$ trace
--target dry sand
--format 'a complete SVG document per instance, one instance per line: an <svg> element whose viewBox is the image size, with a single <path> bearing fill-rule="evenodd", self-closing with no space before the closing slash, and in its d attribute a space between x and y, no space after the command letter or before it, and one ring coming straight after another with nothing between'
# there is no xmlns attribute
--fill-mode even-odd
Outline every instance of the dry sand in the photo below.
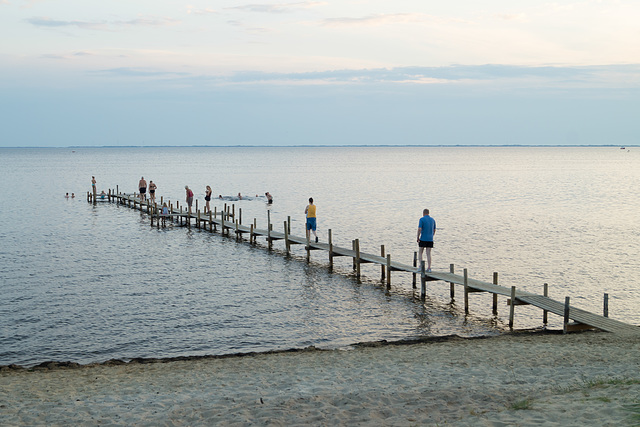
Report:
<svg viewBox="0 0 640 427"><path fill-rule="evenodd" d="M490 426L546 425L553 426L601 426L640 425L640 337L623 337L606 333L591 332L564 336L556 334L519 334L481 339L452 338L412 344L365 345L346 350L304 351L182 361L85 366L76 368L3 369L0 373L0 426L20 425L201 425L258 426L337 425L406 426L421 425Z"/></svg>

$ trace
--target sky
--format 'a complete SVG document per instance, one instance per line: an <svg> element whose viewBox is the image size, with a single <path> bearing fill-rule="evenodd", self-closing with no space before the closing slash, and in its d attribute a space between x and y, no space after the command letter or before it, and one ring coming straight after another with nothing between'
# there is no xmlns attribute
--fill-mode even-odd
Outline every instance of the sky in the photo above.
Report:
<svg viewBox="0 0 640 427"><path fill-rule="evenodd" d="M110 0L0 0L0 147L138 146L333 145L637 145L640 135L640 0L584 0L547 2L543 0L449 0L232 1Z"/></svg>

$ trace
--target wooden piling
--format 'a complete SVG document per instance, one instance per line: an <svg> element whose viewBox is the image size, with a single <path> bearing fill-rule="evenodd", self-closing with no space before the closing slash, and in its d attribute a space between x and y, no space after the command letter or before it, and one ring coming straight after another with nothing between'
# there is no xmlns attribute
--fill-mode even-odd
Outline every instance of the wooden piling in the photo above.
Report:
<svg viewBox="0 0 640 427"><path fill-rule="evenodd" d="M497 309L498 303L498 295L497 293L493 293L492 307L492 311L493 315L497 315L498 313ZM494 272L493 275L493 283L494 285L498 285L498 272Z"/></svg>
<svg viewBox="0 0 640 427"><path fill-rule="evenodd" d="M412 275L412 287L414 290L417 286L416 280L417 274L414 272ZM414 251L413 256L413 267L416 268L417 266L417 253L418 252Z"/></svg>
<svg viewBox="0 0 640 427"><path fill-rule="evenodd" d="M356 277L359 278L361 277L361 267L360 254L360 250L359 239L355 239L354 243L355 251L355 255L354 259L356 267Z"/></svg>
<svg viewBox="0 0 640 427"><path fill-rule="evenodd" d="M609 297L608 293L604 293L603 310L603 316L607 318L609 317Z"/></svg>
<svg viewBox="0 0 640 427"><path fill-rule="evenodd" d="M386 282L387 290L389 290L391 286L391 254L387 254L386 261Z"/></svg>
<svg viewBox="0 0 640 427"><path fill-rule="evenodd" d="M381 278L382 282L384 280L386 275L385 270L385 265L381 265ZM381 257L384 258L385 258L385 246L383 245L381 245ZM415 273L414 276L415 278Z"/></svg>
<svg viewBox="0 0 640 427"><path fill-rule="evenodd" d="M509 316L509 326L510 330L513 330L514 320L515 309L515 305L516 287L512 285L511 290L510 313Z"/></svg>
<svg viewBox="0 0 640 427"><path fill-rule="evenodd" d="M548 321L548 312L547 310L543 310L543 324L546 325L547 325ZM544 283L543 288L543 295L544 297L548 297L548 283Z"/></svg>
<svg viewBox="0 0 640 427"><path fill-rule="evenodd" d="M465 314L469 314L469 300L468 295L469 297L468 276L468 269L464 268L463 272L464 282L464 308Z"/></svg>
<svg viewBox="0 0 640 427"><path fill-rule="evenodd" d="M455 298L455 284L452 282L450 282L450 297L453 302ZM450 273L453 274L454 274L455 270L455 266L454 264L450 264Z"/></svg>
<svg viewBox="0 0 640 427"><path fill-rule="evenodd" d="M563 334L569 333L568 332L570 316L570 297L568 296L566 297L565 298L564 310L563 325Z"/></svg>
<svg viewBox="0 0 640 427"><path fill-rule="evenodd" d="M286 220L283 222L284 235L286 251L287 255L290 255L290 245L288 228Z"/></svg>
<svg viewBox="0 0 640 427"><path fill-rule="evenodd" d="M330 269L333 269L334 263L333 245L332 238L332 230L330 229L329 228L328 233L329 257L329 263Z"/></svg>
<svg viewBox="0 0 640 427"><path fill-rule="evenodd" d="M426 278L425 261L423 260L421 261L420 262L420 267L421 287L421 291L420 296L423 301L426 297Z"/></svg>

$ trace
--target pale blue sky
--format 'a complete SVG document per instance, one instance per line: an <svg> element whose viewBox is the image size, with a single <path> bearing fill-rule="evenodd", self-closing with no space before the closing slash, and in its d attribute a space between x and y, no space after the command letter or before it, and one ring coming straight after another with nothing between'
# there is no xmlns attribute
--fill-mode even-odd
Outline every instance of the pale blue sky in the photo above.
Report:
<svg viewBox="0 0 640 427"><path fill-rule="evenodd" d="M490 144L593 145L636 145L640 140L640 2L607 0L546 1L520 0L413 0L269 1L67 0L0 0L0 146L187 145L480 145Z"/></svg>

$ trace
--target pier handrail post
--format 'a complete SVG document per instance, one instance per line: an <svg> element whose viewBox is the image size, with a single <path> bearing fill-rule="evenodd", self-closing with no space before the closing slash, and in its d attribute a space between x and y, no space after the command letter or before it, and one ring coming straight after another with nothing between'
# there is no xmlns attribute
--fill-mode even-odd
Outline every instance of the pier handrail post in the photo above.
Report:
<svg viewBox="0 0 640 427"><path fill-rule="evenodd" d="M255 241L254 230L254 226L252 223L250 226L250 243L254 243Z"/></svg>
<svg viewBox="0 0 640 427"><path fill-rule="evenodd" d="M289 235L291 232L291 216L288 216L287 223Z"/></svg>
<svg viewBox="0 0 640 427"><path fill-rule="evenodd" d="M450 282L450 297L453 302L455 299L455 284L452 282ZM455 266L452 262L452 264L450 264L450 273L453 274L455 273Z"/></svg>
<svg viewBox="0 0 640 427"><path fill-rule="evenodd" d="M543 310L543 323L545 326L548 322L548 312L547 310ZM544 283L543 288L543 295L544 297L548 297L548 283Z"/></svg>
<svg viewBox="0 0 640 427"><path fill-rule="evenodd" d="M603 310L603 316L607 318L609 317L609 304L608 306L609 299L609 295L608 293L604 293Z"/></svg>
<svg viewBox="0 0 640 427"><path fill-rule="evenodd" d="M286 251L287 255L290 255L290 247L289 234L288 229L287 222L286 219L283 223L284 232L285 242Z"/></svg>
<svg viewBox="0 0 640 427"><path fill-rule="evenodd" d="M213 230L213 224L212 213L210 209L209 210L208 212L209 216L209 231L212 232Z"/></svg>
<svg viewBox="0 0 640 427"><path fill-rule="evenodd" d="M426 276L425 261L421 259L420 263L420 267L421 287L420 297L423 301L426 297Z"/></svg>
<svg viewBox="0 0 640 427"><path fill-rule="evenodd" d="M361 272L360 266L361 268L360 257L360 250L359 239L355 239L355 254L356 272L356 276L358 279L361 277L360 270Z"/></svg>
<svg viewBox="0 0 640 427"><path fill-rule="evenodd" d="M200 228L201 226L201 213L199 209L195 210L197 211L197 227Z"/></svg>
<svg viewBox="0 0 640 427"><path fill-rule="evenodd" d="M241 226L242 222L242 208L239 208L239 223Z"/></svg>
<svg viewBox="0 0 640 427"><path fill-rule="evenodd" d="M492 311L493 315L497 315L498 313L497 309L498 305L498 295L497 293L493 293L492 304ZM498 285L498 272L494 272L493 275L493 283L494 285Z"/></svg>
<svg viewBox="0 0 640 427"><path fill-rule="evenodd" d="M334 263L333 247L332 238L332 230L328 228L328 233L329 257L329 263L330 269L333 269Z"/></svg>
<svg viewBox="0 0 640 427"><path fill-rule="evenodd" d="M464 276L464 306L465 314L469 314L469 300L468 295L469 297L468 276L468 269L464 268L463 272Z"/></svg>
<svg viewBox="0 0 640 427"><path fill-rule="evenodd" d="M391 254L387 254L386 267L386 279L387 277L386 284L387 290L389 290L391 286Z"/></svg>
<svg viewBox="0 0 640 427"><path fill-rule="evenodd" d="M241 237L241 233L239 231L239 223L237 219L235 219L235 228L236 240L239 240Z"/></svg>
<svg viewBox="0 0 640 427"><path fill-rule="evenodd" d="M382 265L381 268L381 280L383 281L385 278L386 273L385 270L385 265ZM381 257L384 258L385 258L385 246L383 245L381 245Z"/></svg>
<svg viewBox="0 0 640 427"><path fill-rule="evenodd" d="M570 318L570 297L568 296L566 297L565 298L564 310L563 327L563 334L567 334L568 332L568 326Z"/></svg>
<svg viewBox="0 0 640 427"><path fill-rule="evenodd" d="M509 326L510 330L513 330L514 323L515 305L516 290L516 286L512 286L511 289L510 313L509 316Z"/></svg>
<svg viewBox="0 0 640 427"><path fill-rule="evenodd" d="M412 275L412 286L414 290L417 286L417 275L415 271ZM418 252L414 251L413 256L413 267L416 268L417 268L417 253Z"/></svg>
<svg viewBox="0 0 640 427"><path fill-rule="evenodd" d="M217 206L214 206L214 221L213 230L216 231L217 231L217 223L215 222L217 219Z"/></svg>

